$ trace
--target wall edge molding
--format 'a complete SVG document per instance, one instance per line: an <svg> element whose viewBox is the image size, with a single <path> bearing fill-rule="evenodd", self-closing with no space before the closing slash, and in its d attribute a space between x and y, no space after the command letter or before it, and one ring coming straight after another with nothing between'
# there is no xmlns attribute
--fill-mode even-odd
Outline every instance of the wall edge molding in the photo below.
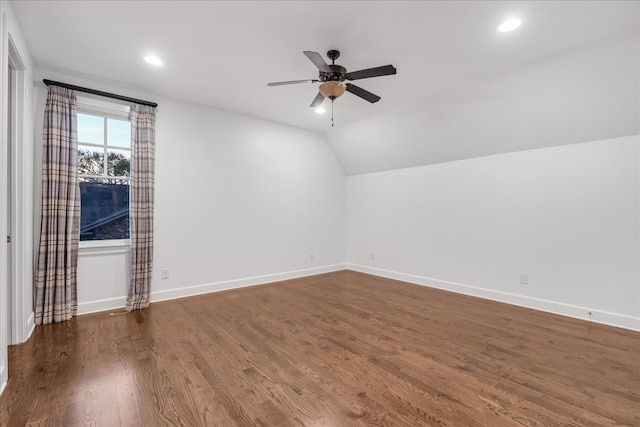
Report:
<svg viewBox="0 0 640 427"><path fill-rule="evenodd" d="M346 268L350 270L424 286L481 298L541 311L582 320L589 321L587 313L592 312L592 322L640 332L640 318L596 309L547 300L516 294L493 290L466 284L453 282L407 273L400 272L374 267L350 263L346 263Z"/></svg>
<svg viewBox="0 0 640 427"><path fill-rule="evenodd" d="M187 297L216 292L271 283L320 274L343 270L347 268L345 263L324 266L278 273L269 274L209 283L185 287L152 292L151 299L151 303Z"/></svg>
<svg viewBox="0 0 640 427"><path fill-rule="evenodd" d="M311 268L263 275L195 285L186 287L169 289L151 292L151 303L176 299L222 291L277 282L279 281L292 279L337 271L346 269L346 264L336 264ZM78 304L78 315L82 315L105 311L121 309L125 308L126 296L120 296L112 298L84 302Z"/></svg>
<svg viewBox="0 0 640 427"><path fill-rule="evenodd" d="M3 380L0 384L0 394L1 396L3 392L7 385L8 380ZM4 379L6 369L3 365L2 368L2 370L0 372L0 378Z"/></svg>
<svg viewBox="0 0 640 427"><path fill-rule="evenodd" d="M111 298L89 301L78 304L77 314L80 315L88 314L105 311L122 308L126 307L125 306L126 298L127 297L123 296Z"/></svg>
<svg viewBox="0 0 640 427"><path fill-rule="evenodd" d="M31 311L26 324L26 335L23 342L25 342L29 340L32 334L35 329L35 315L34 311Z"/></svg>

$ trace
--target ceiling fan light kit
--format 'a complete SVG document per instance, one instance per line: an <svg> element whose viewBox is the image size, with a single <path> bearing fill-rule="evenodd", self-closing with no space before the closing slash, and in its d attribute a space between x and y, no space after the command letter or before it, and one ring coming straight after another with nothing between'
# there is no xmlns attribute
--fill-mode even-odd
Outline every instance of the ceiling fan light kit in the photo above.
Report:
<svg viewBox="0 0 640 427"><path fill-rule="evenodd" d="M319 91L324 97L332 100L332 101L341 96L346 90L346 85L340 82L334 81L326 82L319 85Z"/></svg>
<svg viewBox="0 0 640 427"><path fill-rule="evenodd" d="M350 81L362 79L396 74L397 70L393 65L389 65L361 70L349 73L346 68L335 64L335 60L340 57L340 52L336 50L328 50L327 57L332 61L331 65L327 64L319 53L311 51L303 51L304 55L318 68L319 72L318 79L298 80L267 83L268 86L276 86L303 83L321 83L319 87L319 91L309 107L315 108L320 106L326 97L332 101L332 108L333 106L333 101L345 93L349 92L371 103L375 103L382 98L362 88L351 83L345 83L345 80ZM333 108L331 120L333 128Z"/></svg>

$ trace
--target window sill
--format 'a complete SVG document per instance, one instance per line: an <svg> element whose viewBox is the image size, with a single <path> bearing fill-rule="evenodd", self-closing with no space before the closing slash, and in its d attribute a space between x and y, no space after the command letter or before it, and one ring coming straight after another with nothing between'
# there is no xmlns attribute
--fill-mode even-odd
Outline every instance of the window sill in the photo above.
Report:
<svg viewBox="0 0 640 427"><path fill-rule="evenodd" d="M130 239L123 239L121 240L109 240L87 241L83 241L79 242L79 256L101 255L108 254L128 254L130 251Z"/></svg>

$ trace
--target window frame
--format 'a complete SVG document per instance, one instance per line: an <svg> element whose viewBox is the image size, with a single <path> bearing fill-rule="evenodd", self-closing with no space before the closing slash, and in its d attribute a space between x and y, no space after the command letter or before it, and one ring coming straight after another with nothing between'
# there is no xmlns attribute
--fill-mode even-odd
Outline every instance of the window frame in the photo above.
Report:
<svg viewBox="0 0 640 427"><path fill-rule="evenodd" d="M77 114L83 114L102 117L104 125L103 134L103 144L87 143L80 141L79 135L77 141L79 151L82 147L103 148L103 173L108 173L108 149L133 152L133 147L118 147L108 145L107 119L121 120L130 122L129 113L130 109L129 105L118 104L89 98L77 97ZM79 240L79 249L85 252L99 253L110 252L118 253L128 249L130 245L130 237L125 239L84 240ZM129 187L131 180L131 170L130 175L126 176L92 175L78 173L78 179L83 178L121 180L129 181Z"/></svg>

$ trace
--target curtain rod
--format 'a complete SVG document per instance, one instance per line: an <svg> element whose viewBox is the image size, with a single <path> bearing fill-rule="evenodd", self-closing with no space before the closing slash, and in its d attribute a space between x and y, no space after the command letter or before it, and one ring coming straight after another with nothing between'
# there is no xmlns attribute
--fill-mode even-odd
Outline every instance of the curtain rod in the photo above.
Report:
<svg viewBox="0 0 640 427"><path fill-rule="evenodd" d="M63 83L50 80L46 79L43 79L44 84L48 86L53 85L73 90L87 93L120 100L149 106L155 108L159 105L153 102L142 100L124 96L101 91L68 84Z"/></svg>

